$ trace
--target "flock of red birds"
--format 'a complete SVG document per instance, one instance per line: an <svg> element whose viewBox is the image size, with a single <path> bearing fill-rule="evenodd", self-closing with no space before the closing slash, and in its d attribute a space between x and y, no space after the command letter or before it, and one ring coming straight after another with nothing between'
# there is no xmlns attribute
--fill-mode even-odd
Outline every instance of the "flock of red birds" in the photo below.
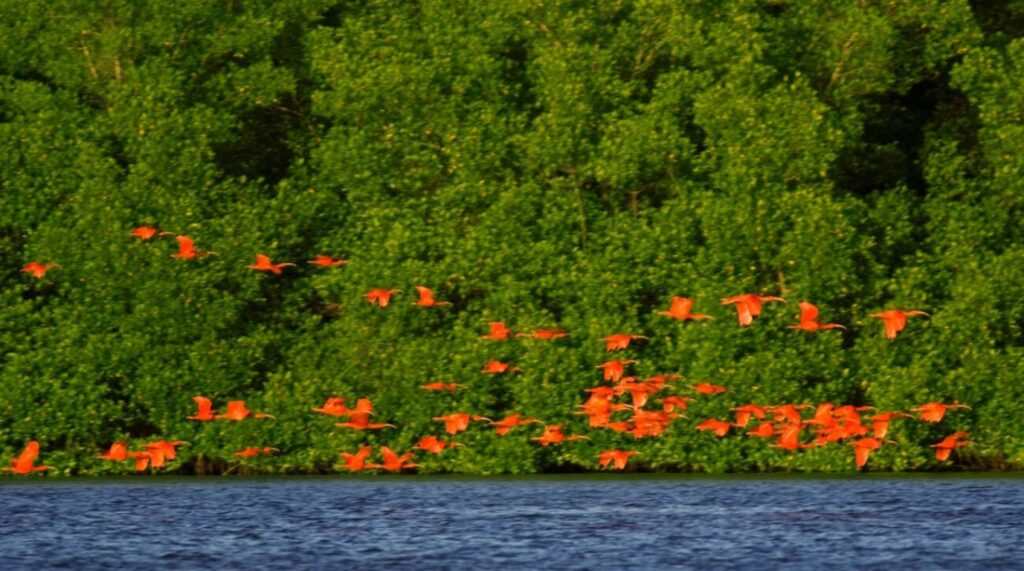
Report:
<svg viewBox="0 0 1024 571"><path fill-rule="evenodd" d="M864 467L871 452L893 442L885 439L891 421L911 417L927 423L940 423L948 410L970 407L957 403L928 402L912 408L912 412L888 411L862 416L871 406L789 404L761 405L750 403L732 408L735 419L704 419L695 428L724 438L730 431L772 441L771 446L791 451L837 443L850 444L857 469ZM588 427L630 434L636 439L661 436L696 398L712 398L727 392L727 387L702 382L683 387L692 394L667 394L656 399L660 407L646 408L650 400L667 388L681 389L673 384L681 375L666 374L640 380L624 374L634 359L611 359L597 366L606 384L592 388L577 414L588 416ZM581 435L566 435L561 424L551 424L513 412L498 421L465 412L455 412L432 418L443 425L447 440L435 435L424 435L410 451L400 454L385 446L380 446L380 463L369 462L373 447L365 445L353 453L341 452L342 466L351 471L379 470L397 472L418 467L412 460L417 452L439 454L462 445L452 439L475 422L489 424L500 437L521 426L540 423L543 432L531 439L543 447L589 437ZM99 458L115 462L133 460L136 471L163 468L176 457L176 448L188 442L162 440L144 444L142 450L129 451L127 441L116 441ZM370 421L375 412L370 398L359 398L352 409L343 397L332 397L310 411L339 419L338 427L356 430L383 430L396 425ZM195 395L196 413L186 418L197 422L228 421L274 418L248 409L244 401L228 401L224 413L217 413L210 398ZM720 300L723 305L735 305L740 326L748 326L762 313L764 302L786 302L781 298L747 293ZM538 329L529 333L515 333L502 322L491 322L484 340L503 341L517 336L551 341L569 335L561 329ZM46 471L50 466L34 465L39 453L39 442L31 440L5 471L23 475ZM922 311L893 309L870 315L883 321L887 339L892 340L906 327L908 316L928 315ZM820 323L818 308L805 301L800 302L800 323L788 327L810 332L847 328L837 323ZM661 315L677 320L710 320L711 316L692 313L693 300L677 296ZM938 461L947 461L953 449L968 445L968 433L958 431L931 446ZM599 466L623 470L636 451L613 449L599 452ZM188 260L216 253L198 250L190 237L178 235L178 251L171 257ZM643 335L616 333L602 339L608 352L625 350ZM251 269L279 275L294 263L273 263L267 255L257 254ZM385 309L399 289L372 289L364 295L368 302ZM415 285L419 297L415 304L424 307L447 306L450 302L436 300L430 288ZM480 372L498 375L519 372L519 368L500 361L488 361ZM130 235L144 241L173 234L146 226L135 228ZM34 261L24 265L23 271L40 280L55 264ZM274 447L249 447L234 453L242 459L277 453ZM307 263L324 268L343 266L347 261L322 254ZM454 392L466 387L457 383L433 382L422 386L422 390Z"/></svg>

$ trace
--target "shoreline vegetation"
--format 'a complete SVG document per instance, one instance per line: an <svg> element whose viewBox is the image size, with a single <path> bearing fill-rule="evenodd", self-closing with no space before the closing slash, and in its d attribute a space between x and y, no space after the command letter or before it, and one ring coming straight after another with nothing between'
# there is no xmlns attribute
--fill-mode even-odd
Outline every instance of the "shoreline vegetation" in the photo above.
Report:
<svg viewBox="0 0 1024 571"><path fill-rule="evenodd" d="M376 465L423 474L506 475L581 473L619 467L635 473L806 474L1019 471L1024 464L1024 8L1006 2L650 1L407 2L398 0L150 1L94 6L0 0L0 416L0 466L45 476L116 476L142 469L184 474L326 474ZM969 405L933 415L927 404ZM872 417L897 412L885 431Z"/></svg>

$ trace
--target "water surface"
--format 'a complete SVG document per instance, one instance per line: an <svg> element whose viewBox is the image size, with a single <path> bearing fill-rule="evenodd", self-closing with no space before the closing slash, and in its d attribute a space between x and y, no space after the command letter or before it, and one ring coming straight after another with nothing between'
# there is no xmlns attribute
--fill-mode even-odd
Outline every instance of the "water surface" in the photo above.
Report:
<svg viewBox="0 0 1024 571"><path fill-rule="evenodd" d="M782 478L584 478L466 479L386 477L367 479L335 478L251 479L233 478L157 478L60 482L5 481L0 487L0 547L4 568L139 569L149 567L232 569L281 568L451 568L655 569L659 568L702 569L821 569L827 566L870 569L1020 569L1024 563L1024 479L1018 477Z"/></svg>

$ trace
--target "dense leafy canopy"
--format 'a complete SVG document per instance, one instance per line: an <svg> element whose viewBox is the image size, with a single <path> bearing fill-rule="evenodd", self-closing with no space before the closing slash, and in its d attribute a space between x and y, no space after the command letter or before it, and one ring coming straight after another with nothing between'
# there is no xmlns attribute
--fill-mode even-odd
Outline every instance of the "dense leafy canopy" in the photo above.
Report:
<svg viewBox="0 0 1024 571"><path fill-rule="evenodd" d="M900 470L938 468L929 445L954 430L968 430L974 444L954 456L962 467L1006 467L1024 464L1024 8L1019 2L762 0L508 1L378 0L149 1L1 0L0 19L0 451L9 459L28 439L40 440L45 462L66 474L125 472L94 458L109 442L166 436L190 441L176 470L224 471L244 446L276 446L279 457L246 461L243 470L303 472L332 470L340 452L367 443L405 450L422 435L441 432L431 417L462 410L497 418L513 410L584 433L586 420L575 413L606 357L600 338L615 332L646 334L651 340L629 347L637 375L675 373L728 386L727 397L702 399L661 438L636 440L610 431L594 431L590 440L540 449L525 427L502 437L476 425L458 439L468 447L419 461L422 471L523 472L595 468L599 449L636 448L635 465L656 470L853 470L848 446L785 452L747 438L716 439L693 426L742 403L835 402L902 410L930 400L971 404L936 426L894 422L889 445L872 456L872 468ZM366 435L309 412L331 395L373 398L378 420L399 428ZM277 422L197 423L187 420L197 393L273 413ZM719 298L746 291L789 298L744 329ZM198 247L219 254L189 261L172 259L173 240L135 241L127 233L142 224L194 237ZM560 326L572 334L561 340L482 341L488 321L504 321L519 332ZM889 342L871 313L890 308L921 308L931 313ZM851 330L813 334L790 330L802 299ZM659 315L675 294L691 297L715 321L679 323ZM257 252L299 264L276 277L247 269ZM413 285L430 286L451 308L412 307ZM489 359L511 360L525 372L496 379L479 371ZM362 295L375 288L402 288L386 310L369 305ZM429 381L457 381L471 388L452 395L418 389ZM31 260L60 264L39 281L19 270ZM322 252L351 262L326 271L304 263Z"/></svg>

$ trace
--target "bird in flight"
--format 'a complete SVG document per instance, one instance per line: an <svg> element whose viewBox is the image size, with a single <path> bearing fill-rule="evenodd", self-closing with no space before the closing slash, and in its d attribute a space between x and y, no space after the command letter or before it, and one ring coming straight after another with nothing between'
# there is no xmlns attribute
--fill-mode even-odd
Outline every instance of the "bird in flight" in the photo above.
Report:
<svg viewBox="0 0 1024 571"><path fill-rule="evenodd" d="M433 307L448 306L452 305L451 302L443 301L437 301L432 290L423 286L414 286L418 293L418 300L412 304L423 307Z"/></svg>
<svg viewBox="0 0 1024 571"><path fill-rule="evenodd" d="M152 457L151 452L147 451L134 451L128 453L128 457L134 459L134 469L138 472L145 471L150 465Z"/></svg>
<svg viewBox="0 0 1024 571"><path fill-rule="evenodd" d="M131 236L137 238L142 241L147 241L155 237L159 237L171 235L171 232L160 231L156 228L147 226L141 226L133 229L129 234Z"/></svg>
<svg viewBox="0 0 1024 571"><path fill-rule="evenodd" d="M879 413L870 417L872 424L873 437L881 439L885 438L891 421L897 418L912 418L912 415L898 411Z"/></svg>
<svg viewBox="0 0 1024 571"><path fill-rule="evenodd" d="M766 302L786 302L783 298L771 296L759 296L755 294L748 293L722 299L721 302L724 305L735 304L739 322L741 326L746 326L752 324L753 318L760 315L762 311L762 304Z"/></svg>
<svg viewBox="0 0 1024 571"><path fill-rule="evenodd" d="M855 455L855 464L857 469L861 469L865 466L871 452L878 449L882 446L883 441L877 438L871 437L866 437L854 441L850 444L854 447Z"/></svg>
<svg viewBox="0 0 1024 571"><path fill-rule="evenodd" d="M203 251L196 250L193 239L187 236L181 235L175 237L180 249L177 253L171 254L171 257L177 259L193 259L204 256L215 255L215 252Z"/></svg>
<svg viewBox="0 0 1024 571"><path fill-rule="evenodd" d="M270 272L276 275L280 275L284 267L290 266L294 267L295 263L280 263L274 264L268 256L260 253L256 255L256 263L246 267L258 271Z"/></svg>
<svg viewBox="0 0 1024 571"><path fill-rule="evenodd" d="M342 259L336 259L327 255L317 254L314 260L306 262L324 268L331 267L338 267L350 263L346 260Z"/></svg>
<svg viewBox="0 0 1024 571"><path fill-rule="evenodd" d="M752 415L761 421L766 417L766 412L765 408L751 403L739 406L732 409L736 414L735 426L742 428L747 426Z"/></svg>
<svg viewBox="0 0 1024 571"><path fill-rule="evenodd" d="M196 404L198 409L196 414L192 416L188 416L187 419L199 421L203 422L207 421L211 421L215 419L214 415L216 411L212 410L212 402L209 398L202 396L194 396L193 400Z"/></svg>
<svg viewBox="0 0 1024 571"><path fill-rule="evenodd" d="M931 423L937 423L941 421L948 410L963 408L971 409L968 405L958 403L948 404L937 402L930 402L911 408L919 412L920 420Z"/></svg>
<svg viewBox="0 0 1024 571"><path fill-rule="evenodd" d="M96 458L118 462L126 460L128 451L127 448L127 441L117 441L112 443L109 450L97 456Z"/></svg>
<svg viewBox="0 0 1024 571"><path fill-rule="evenodd" d="M356 407L348 412L349 418L348 422L340 423L336 423L336 426L350 428L360 430L377 430L385 428L395 428L395 425L387 423L373 423L369 422L369 418L373 413L373 405L370 399L366 398L361 398L357 400Z"/></svg>
<svg viewBox="0 0 1024 571"><path fill-rule="evenodd" d="M727 392L726 387L705 382L701 382L689 387L699 393L708 395L715 394L721 394Z"/></svg>
<svg viewBox="0 0 1024 571"><path fill-rule="evenodd" d="M36 472L47 471L51 467L45 465L35 466L34 464L39 454L39 445L37 441L33 440L28 442L22 452L16 458L11 461L11 467L5 467L2 471L8 471L22 475L27 475Z"/></svg>
<svg viewBox="0 0 1024 571"><path fill-rule="evenodd" d="M564 434L561 425L547 425L541 436L532 438L532 440L536 441L542 446L546 446L559 443L566 441L588 439L588 437L579 435L567 436Z"/></svg>
<svg viewBox="0 0 1024 571"><path fill-rule="evenodd" d="M799 324L787 326L787 328L812 332L821 330L838 329L847 330L845 326L834 323L821 324L818 319L819 311L817 307L810 303L802 300L799 304L801 312Z"/></svg>
<svg viewBox="0 0 1024 571"><path fill-rule="evenodd" d="M605 381L618 382L622 377L624 373L624 369L625 365L634 364L637 362L633 360L610 360L594 368L601 369L603 372L603 378Z"/></svg>
<svg viewBox="0 0 1024 571"><path fill-rule="evenodd" d="M441 441L438 437L431 435L420 438L420 439L413 449L423 450L433 454L440 454L445 448L452 448L465 445L460 443L451 441Z"/></svg>
<svg viewBox="0 0 1024 571"><path fill-rule="evenodd" d="M606 351L610 352L613 351L626 349L632 340L645 339L645 340L649 338L641 335L635 335L616 333L601 339L606 345Z"/></svg>
<svg viewBox="0 0 1024 571"><path fill-rule="evenodd" d="M173 461L176 457L176 447L183 445L188 445L189 443L182 441L171 441L161 440L155 442L144 444L151 457L151 463L154 468L160 468L165 467L165 460L169 460Z"/></svg>
<svg viewBox="0 0 1024 571"><path fill-rule="evenodd" d="M350 413L351 411L345 405L346 399L342 397L329 397L320 408L312 408L311 411L331 416L339 417Z"/></svg>
<svg viewBox="0 0 1024 571"><path fill-rule="evenodd" d="M671 396L667 396L660 399L664 412L672 412L676 410L680 412L685 412L690 401L695 400L691 397L682 397L673 395Z"/></svg>
<svg viewBox="0 0 1024 571"><path fill-rule="evenodd" d="M381 451L383 458L383 464L369 464L366 468L380 468L389 471L395 472L411 468L416 468L417 464L409 462L415 454L411 452L405 454L399 455L386 446L382 446Z"/></svg>
<svg viewBox="0 0 1024 571"><path fill-rule="evenodd" d="M513 367L508 363L497 361L488 361L481 372L489 374L502 374L516 372L521 372L521 369L517 367Z"/></svg>
<svg viewBox="0 0 1024 571"><path fill-rule="evenodd" d="M371 446L363 446L354 454L343 452L339 454L343 459L345 467L352 471L359 471L367 468L366 461L372 450Z"/></svg>
<svg viewBox="0 0 1024 571"><path fill-rule="evenodd" d="M710 431L720 438L725 436L733 424L728 422L713 418L702 421L696 426L696 430L701 431Z"/></svg>
<svg viewBox="0 0 1024 571"><path fill-rule="evenodd" d="M935 444L929 445L935 449L936 460L941 462L948 460L953 449L969 445L971 443L963 439L968 436L968 432L958 431L947 437Z"/></svg>
<svg viewBox="0 0 1024 571"><path fill-rule="evenodd" d="M673 319L682 320L708 320L713 318L704 314L693 314L691 310L694 303L693 299L678 296L674 296L669 310L656 312L660 315L664 315Z"/></svg>
<svg viewBox="0 0 1024 571"><path fill-rule="evenodd" d="M637 452L633 450L626 450L612 449L610 450L606 450L599 453L599 465L604 468L613 462L616 470L621 470L625 469L628 459Z"/></svg>
<svg viewBox="0 0 1024 571"><path fill-rule="evenodd" d="M770 438L775 436L776 434L774 427L770 422L761 422L757 427L747 432L746 435L764 438Z"/></svg>
<svg viewBox="0 0 1024 571"><path fill-rule="evenodd" d="M870 315L870 317L883 320L885 327L885 334L887 339L891 341L906 327L907 318L913 316L926 316L930 317L928 313L918 310L905 311L901 310L893 309Z"/></svg>
<svg viewBox="0 0 1024 571"><path fill-rule="evenodd" d="M522 413L513 413L500 420L490 422L491 425L496 427L496 434L502 436L509 432L513 428L524 425L534 423L541 422L540 420L532 418L522 418Z"/></svg>
<svg viewBox="0 0 1024 571"><path fill-rule="evenodd" d="M455 434L459 432L465 431L468 427L471 420L476 421L491 421L491 419L485 417L474 415L467 413L450 413L450 414L432 418L435 421L445 422L445 431L450 434Z"/></svg>
<svg viewBox="0 0 1024 571"><path fill-rule="evenodd" d="M50 269L57 267L57 265L52 263L43 264L37 261L33 261L23 265L21 272L28 273L37 279L42 279Z"/></svg>
<svg viewBox="0 0 1024 571"><path fill-rule="evenodd" d="M504 340L509 338L511 331L503 322L489 322L490 334L482 336L483 339L494 340Z"/></svg>
<svg viewBox="0 0 1024 571"><path fill-rule="evenodd" d="M378 305L379 307L384 308L388 306L392 295L401 291L398 289L384 289L376 288L368 291L365 295L365 297L369 303Z"/></svg>
<svg viewBox="0 0 1024 571"><path fill-rule="evenodd" d="M250 416L257 419L268 418L276 418L271 415L263 413L254 413L246 407L245 401L228 401L226 413L215 416L216 420L228 420L238 422L244 420Z"/></svg>

